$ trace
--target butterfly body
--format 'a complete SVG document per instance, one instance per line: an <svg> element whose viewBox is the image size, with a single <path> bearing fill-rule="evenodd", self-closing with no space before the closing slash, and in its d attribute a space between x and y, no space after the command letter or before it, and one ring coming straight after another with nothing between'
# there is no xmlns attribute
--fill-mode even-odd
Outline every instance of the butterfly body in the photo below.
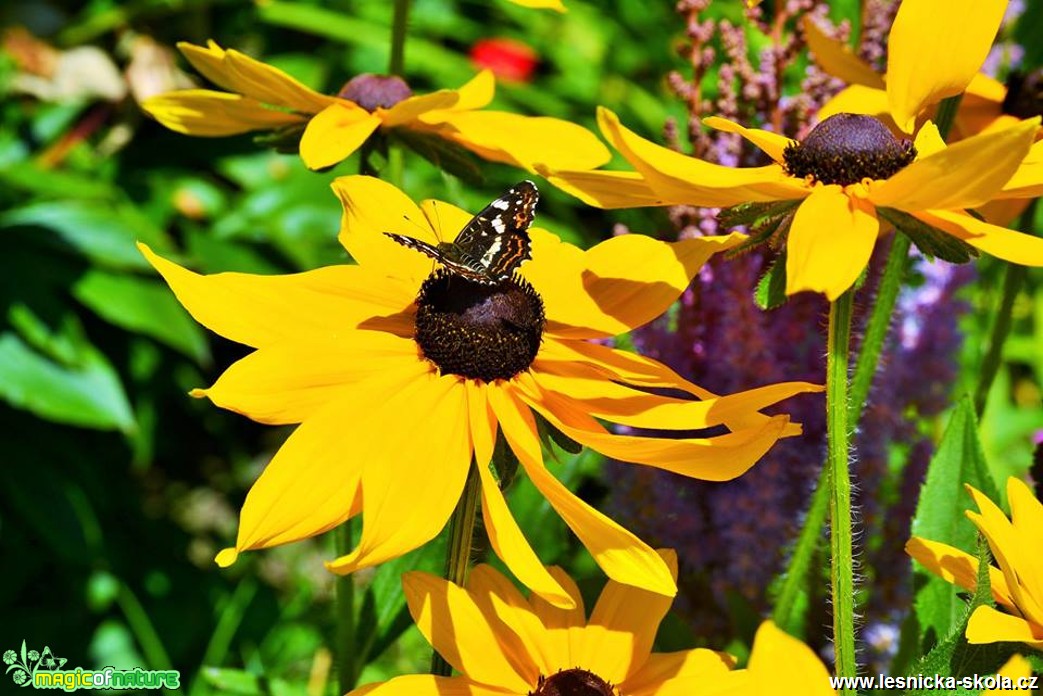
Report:
<svg viewBox="0 0 1043 696"><path fill-rule="evenodd" d="M434 245L408 236L391 233L383 233L403 246L419 251L434 259L453 274L484 284L496 284L511 277L516 269L525 261L531 259L531 242L527 231L533 219L538 197L536 185L529 181L523 181L492 202L470 220L452 242L444 242Z"/></svg>

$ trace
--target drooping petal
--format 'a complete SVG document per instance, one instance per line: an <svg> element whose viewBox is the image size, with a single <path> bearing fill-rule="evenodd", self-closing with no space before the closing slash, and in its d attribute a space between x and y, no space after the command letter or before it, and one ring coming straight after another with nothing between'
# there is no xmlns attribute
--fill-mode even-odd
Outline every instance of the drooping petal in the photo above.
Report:
<svg viewBox="0 0 1043 696"><path fill-rule="evenodd" d="M979 606L973 612L967 625L966 636L968 642L972 644L985 644L999 642L1022 642L1034 647L1043 648L1043 627L1034 627L1025 619L1001 612L989 606Z"/></svg>
<svg viewBox="0 0 1043 696"><path fill-rule="evenodd" d="M505 692L499 689L481 685L463 676L447 677L425 674L397 676L387 681L365 685L350 692L347 696L505 696Z"/></svg>
<svg viewBox="0 0 1043 696"><path fill-rule="evenodd" d="M198 322L228 339L253 347L277 343L300 334L324 333L331 334L349 330L373 318L397 314L409 307L415 295L415 289L368 269L350 266L333 266L295 274L267 276L239 273L197 274L157 255L144 245L139 243L138 248L173 290L179 301Z"/></svg>
<svg viewBox="0 0 1043 696"><path fill-rule="evenodd" d="M380 125L380 119L362 108L350 102L340 100L324 108L309 121L300 142L300 155L305 164L311 169L318 169L331 166L347 158L359 148Z"/></svg>
<svg viewBox="0 0 1043 696"><path fill-rule="evenodd" d="M675 652L651 654L638 671L629 676L620 686L621 692L634 696L658 696L663 692L664 684L676 683L682 680L689 681L686 691L680 691L680 694L700 693L702 686L719 676L728 673L734 666L735 660L728 655L705 649L694 649Z"/></svg>
<svg viewBox="0 0 1043 696"><path fill-rule="evenodd" d="M335 179L331 187L342 203L343 211L339 241L361 266L416 280L413 293L419 288L419 281L428 275L433 267L433 260L418 252L400 245L382 233L389 232L400 234L432 244L439 242L421 209L407 196L393 185L370 176L349 176Z"/></svg>
<svg viewBox="0 0 1043 696"><path fill-rule="evenodd" d="M674 197L666 197L662 192L655 190L641 172L619 171L578 171L556 170L538 166L536 170L552 184L563 191L594 207L609 209L652 206L663 206L684 204L688 198L683 191L675 192Z"/></svg>
<svg viewBox="0 0 1043 696"><path fill-rule="evenodd" d="M1040 532L1043 528L1043 506L1026 484L1014 477L1009 477L1007 483L1007 493L1012 513L1011 517L1019 555L1018 560L1020 571L1019 575L1022 582L1037 605L1043 605L1043 557L1033 551L1037 545Z"/></svg>
<svg viewBox="0 0 1043 696"><path fill-rule="evenodd" d="M856 55L845 42L836 40L828 36L822 31L811 17L806 15L802 23L809 49L817 63L829 74L842 80L850 85L864 86L879 91L884 89L884 80L870 65Z"/></svg>
<svg viewBox="0 0 1043 696"><path fill-rule="evenodd" d="M946 232L991 255L1011 262L1029 266L1043 266L1043 238L1018 232L982 221L970 215L951 211L937 210L917 212L916 217L933 226Z"/></svg>
<svg viewBox="0 0 1043 696"><path fill-rule="evenodd" d="M296 114L274 110L253 99L234 94L200 89L191 89L164 93L144 100L141 105L142 109L166 127L177 132L193 136L212 137L235 135L255 130L268 130L303 122L306 117Z"/></svg>
<svg viewBox="0 0 1043 696"><path fill-rule="evenodd" d="M488 404L487 390L498 388L494 385L481 385L471 380L467 380L470 427L474 444L476 466L480 475L483 519L489 541L495 553L522 583L551 603L564 608L574 608L574 601L548 571L527 541L509 509L502 493L489 469L497 428L495 417Z"/></svg>
<svg viewBox="0 0 1043 696"><path fill-rule="evenodd" d="M441 90L429 94L410 97L396 104L389 109L380 108L376 112L385 127L390 128L412 123L425 114L434 111L451 108L456 105L459 99L459 94L453 90Z"/></svg>
<svg viewBox="0 0 1043 696"><path fill-rule="evenodd" d="M290 424L303 422L328 403L354 390L356 384L382 371L417 357L417 345L412 339L384 332L362 330L330 335L300 336L261 348L230 366L210 388L193 390L192 396L209 398L215 404L266 424Z"/></svg>
<svg viewBox="0 0 1043 696"><path fill-rule="evenodd" d="M856 84L845 88L825 103L816 115L816 119L820 122L833 115L841 113L865 114L875 116L885 122L893 122L890 117L887 95L884 90Z"/></svg>
<svg viewBox="0 0 1043 696"><path fill-rule="evenodd" d="M999 195L1000 198L1031 198L1043 195L1043 139L1031 147L1029 153L1022 162L1013 176L1007 181Z"/></svg>
<svg viewBox="0 0 1043 696"><path fill-rule="evenodd" d="M357 511L357 492L369 452L358 450L359 439L373 438L373 417L401 418L401 411L386 411L387 393L395 394L420 378L419 371L426 368L416 360L357 384L350 392L326 404L295 430L275 455L249 491L241 511L237 541L234 549L227 549L218 556L218 563L223 566L231 565L241 551L279 545L320 534L342 523ZM386 467L388 461L380 458L379 463Z"/></svg>
<svg viewBox="0 0 1043 696"><path fill-rule="evenodd" d="M720 117L708 117L703 119L703 124L720 131L738 134L760 149L777 163L782 164L784 160L783 155L784 151L788 146L797 143L792 139L773 132L761 129L747 128L727 119Z"/></svg>
<svg viewBox="0 0 1043 696"><path fill-rule="evenodd" d="M964 91L982 65L1000 26L1007 4L1006 0L903 0L891 29L888 42L887 90L892 114L900 128L907 133L912 132L917 115L927 106Z"/></svg>
<svg viewBox="0 0 1043 696"><path fill-rule="evenodd" d="M976 586L978 566L978 558L944 543L927 540L914 536L906 544L905 549L908 554L932 573L945 580L972 592ZM993 596L997 602L1010 607L1015 605L1003 573L997 568L990 566L989 570L990 584Z"/></svg>
<svg viewBox="0 0 1043 696"><path fill-rule="evenodd" d="M599 338L620 334L642 325L663 313L687 287L694 276L712 255L738 245L745 237L739 234L689 239L668 243L637 234L614 237L600 243L585 253L578 253L552 235L533 233L533 260L522 268L523 275L537 288L544 300L547 319L554 324L553 333L578 338Z"/></svg>
<svg viewBox="0 0 1043 696"><path fill-rule="evenodd" d="M336 100L332 97L321 94L305 86L279 69L256 60L238 51L221 49L215 42L209 41L206 48L185 42L178 43L178 48L198 71L219 86L265 103L292 109L301 113L314 114Z"/></svg>
<svg viewBox="0 0 1043 696"><path fill-rule="evenodd" d="M692 205L713 206L730 206L745 202L783 200L804 198L808 193L802 182L786 175L778 164L754 168L738 168L719 165L684 155L640 137L622 125L616 114L600 106L598 112L599 125L604 136L644 177L646 182L666 200L683 200Z"/></svg>
<svg viewBox="0 0 1043 696"><path fill-rule="evenodd" d="M730 395L697 401L664 396L633 388L608 379L603 373L588 365L538 359L533 364L534 378L544 391L578 403L583 411L594 417L633 427L669 430L693 430L721 425L775 404L796 394L823 391L823 386L804 382L791 382L774 384Z"/></svg>
<svg viewBox="0 0 1043 696"><path fill-rule="evenodd" d="M822 292L831 302L853 285L868 263L879 233L879 225L874 208L863 200L846 194L838 185L817 186L814 193L801 204L794 217L788 237L786 264L787 284L786 291L788 295L807 290Z"/></svg>
<svg viewBox="0 0 1043 696"><path fill-rule="evenodd" d="M495 78L492 70L486 69L479 72L475 77L457 89L458 99L452 108L459 111L481 109L488 105L493 99L495 92Z"/></svg>
<svg viewBox="0 0 1043 696"><path fill-rule="evenodd" d="M466 393L458 377L451 375L439 377L427 371L396 390L387 390L380 405L371 405L369 411L355 423L357 430L346 451L363 463L360 491L362 502L363 528L359 544L351 553L326 564L331 571L344 574L399 556L431 540L441 531L459 500L471 461L472 452L468 425Z"/></svg>
<svg viewBox="0 0 1043 696"><path fill-rule="evenodd" d="M578 124L550 117L536 117L497 111L453 111L445 112L439 124L438 131L462 146L488 160L514 165L535 173L535 164L542 164L552 169L577 170L593 169L609 161L611 154L595 135Z"/></svg>
<svg viewBox="0 0 1043 696"><path fill-rule="evenodd" d="M560 586L566 591L575 606L570 608L553 605L535 593L528 598L533 611L539 618L548 631L566 631L571 628L585 625L586 619L585 607L581 593L574 580L563 570L557 566L551 566L548 570Z"/></svg>
<svg viewBox="0 0 1043 696"><path fill-rule="evenodd" d="M772 621L764 621L757 630L747 670L758 677L765 689L755 693L797 693L809 696L834 696L835 693L830 684L829 674L822 662L806 644L782 631Z"/></svg>
<svg viewBox="0 0 1043 696"><path fill-rule="evenodd" d="M643 665L651 653L653 642L660 623L673 603L671 598L610 580L604 587L592 612L577 654L572 655L576 662L611 683L619 684ZM673 550L659 550L659 554L667 564L676 580L677 568L677 556Z"/></svg>
<svg viewBox="0 0 1043 696"><path fill-rule="evenodd" d="M569 491L545 469L535 422L529 409L508 389L490 390L490 401L509 444L519 459L529 478L591 553L595 560L611 579L672 597L676 592L676 586L666 564L648 545Z"/></svg>
<svg viewBox="0 0 1043 696"><path fill-rule="evenodd" d="M530 662L522 672L511 660L489 620L466 590L438 577L420 571L409 571L403 577L403 586L409 610L417 627L427 640L445 660L463 675L478 683L496 687L515 693L524 694L534 685L526 677L526 672L535 671L537 667Z"/></svg>
<svg viewBox="0 0 1043 696"><path fill-rule="evenodd" d="M735 478L750 469L781 436L789 422L787 415L767 419L763 426L706 438L662 438L614 434L609 432L589 415L581 404L543 389L536 380L517 378L524 388L520 391L525 401L569 437L607 456L628 462L645 464L702 480L725 481Z"/></svg>
<svg viewBox="0 0 1043 696"><path fill-rule="evenodd" d="M1038 120L1022 122L1008 130L981 134L961 141L925 157L921 157L885 181L871 185L869 197L874 204L912 212L929 209L955 209L976 207L994 198L1016 171L1028 152L1038 126Z"/></svg>

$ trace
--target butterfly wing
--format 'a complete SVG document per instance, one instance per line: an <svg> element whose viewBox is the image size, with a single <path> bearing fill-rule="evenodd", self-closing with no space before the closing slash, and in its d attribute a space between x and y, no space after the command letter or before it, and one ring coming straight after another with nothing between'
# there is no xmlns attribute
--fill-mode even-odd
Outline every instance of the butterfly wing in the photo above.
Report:
<svg viewBox="0 0 1043 696"><path fill-rule="evenodd" d="M384 234L396 242L408 248L419 251L432 258L455 274L463 277L483 283L488 283L492 282L485 273L483 268L479 266L478 262L465 256L457 258L446 250L414 238L394 233L385 232Z"/></svg>
<svg viewBox="0 0 1043 696"><path fill-rule="evenodd" d="M509 277L522 262L531 259L531 241L527 231L533 220L538 199L538 190L532 181L522 181L492 202L467 223L453 243L463 255L475 259L491 281L498 281Z"/></svg>

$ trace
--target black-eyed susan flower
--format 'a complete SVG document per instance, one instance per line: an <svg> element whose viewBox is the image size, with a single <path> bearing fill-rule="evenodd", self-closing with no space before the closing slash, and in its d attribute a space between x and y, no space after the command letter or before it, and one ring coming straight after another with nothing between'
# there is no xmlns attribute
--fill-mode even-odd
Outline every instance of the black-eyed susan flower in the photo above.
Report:
<svg viewBox="0 0 1043 696"><path fill-rule="evenodd" d="M608 160L611 154L593 134L578 125L548 117L529 117L505 112L484 110L494 96L495 80L487 69L458 89L415 96L405 81L395 76L360 75L347 82L337 95L326 95L308 88L284 72L233 49L225 50L211 40L206 48L183 42L177 45L191 64L206 78L226 91L199 89L173 91L144 100L142 108L162 124L178 132L198 136L221 136L289 128L304 129L300 139L300 155L307 166L314 169L332 166L356 152L375 132L437 137L466 149L483 158L531 169L535 162L554 162L558 166L581 169L599 166Z"/></svg>
<svg viewBox="0 0 1043 696"><path fill-rule="evenodd" d="M897 138L878 120L867 115L837 114L819 124L801 144L770 131L744 127L719 117L704 119L712 127L741 134L774 161L764 167L732 168L707 162L652 143L624 127L612 112L599 108L599 124L604 135L636 169L632 172L540 170L557 186L591 204L607 208L687 204L723 208L750 202L793 202L792 216L787 219L786 294L809 290L823 292L831 301L852 286L864 269L879 236L890 228L881 221L894 222L910 235L924 231L913 239L929 254L950 257L953 244L964 261L976 249L1018 264L1043 266L1043 240L984 222L964 211L997 198L1030 196L1043 187L1043 169L1035 161L1043 158L1043 150L1029 152L1040 119L1026 120L1009 129L981 134L946 147L932 123L920 129L914 144Z"/></svg>
<svg viewBox="0 0 1043 696"><path fill-rule="evenodd" d="M530 479L612 579L668 596L676 590L663 559L634 535L568 491L544 466L536 417L604 455L703 479L726 480L742 474L779 438L800 433L786 416L767 417L758 410L796 393L821 389L808 383L783 383L720 397L680 377L658 362L596 342L646 323L670 306L709 257L740 242L741 235L663 243L640 235L614 237L585 252L538 228L531 229L531 259L512 277L491 285L433 269L433 260L392 240L385 232L436 244L435 220L443 230L462 229L470 217L458 208L428 201L419 207L393 186L366 176L340 178L332 186L345 207L340 240L358 264L274 277L230 273L200 276L142 249L192 315L211 330L257 350L230 367L213 386L193 393L266 424L300 423L253 486L242 509L236 546L219 554L218 563L228 565L244 550L273 546L325 532L361 511L364 525L358 548L327 566L344 574L398 556L437 536L459 499L473 457L478 463L483 518L493 549L522 582L549 601L568 604L572 599L540 563L510 513L489 465L499 430ZM641 428L684 430L725 427L730 433L674 439L612 434L600 421ZM670 388L697 398L653 395L655 388Z"/></svg>
<svg viewBox="0 0 1043 696"><path fill-rule="evenodd" d="M1037 649L1043 649L1043 558L1039 555L1043 544L1043 506L1025 483L1011 476L1007 482L1007 493L1012 513L1009 519L996 504L971 486L966 486L980 511L966 511L967 516L986 538L998 567L989 566L989 579L993 598L1003 611L987 606L979 606L970 617L966 633L968 643L1021 642ZM977 581L978 561L975 556L943 543L914 537L906 544L906 551L932 573L973 592Z"/></svg>
<svg viewBox="0 0 1043 696"><path fill-rule="evenodd" d="M402 577L409 610L419 630L439 654L459 672L459 676L408 675L358 688L350 696L431 696L453 694L516 696L561 696L569 694L596 696L655 696L701 694L730 669L734 661L728 656L704 648L665 653L652 653L654 635L671 604L670 598L609 580L588 618L576 584L557 567L549 570L572 599L572 609L555 607L536 595L526 598L509 580L486 564L472 570L465 589L424 572L409 572ZM674 575L677 569L674 552L661 551L661 556Z"/></svg>

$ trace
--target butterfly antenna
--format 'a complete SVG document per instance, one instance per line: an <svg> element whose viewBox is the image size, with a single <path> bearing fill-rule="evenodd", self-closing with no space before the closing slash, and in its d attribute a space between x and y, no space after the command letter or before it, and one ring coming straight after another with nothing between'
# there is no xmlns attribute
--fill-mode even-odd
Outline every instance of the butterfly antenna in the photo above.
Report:
<svg viewBox="0 0 1043 696"><path fill-rule="evenodd" d="M419 230L423 233L426 230L418 222L409 217L409 215L403 214L403 219L409 222L413 225ZM431 266L432 268L431 272L433 273L435 269L435 262L432 260ZM438 238L438 233L436 230L436 240L441 241Z"/></svg>

